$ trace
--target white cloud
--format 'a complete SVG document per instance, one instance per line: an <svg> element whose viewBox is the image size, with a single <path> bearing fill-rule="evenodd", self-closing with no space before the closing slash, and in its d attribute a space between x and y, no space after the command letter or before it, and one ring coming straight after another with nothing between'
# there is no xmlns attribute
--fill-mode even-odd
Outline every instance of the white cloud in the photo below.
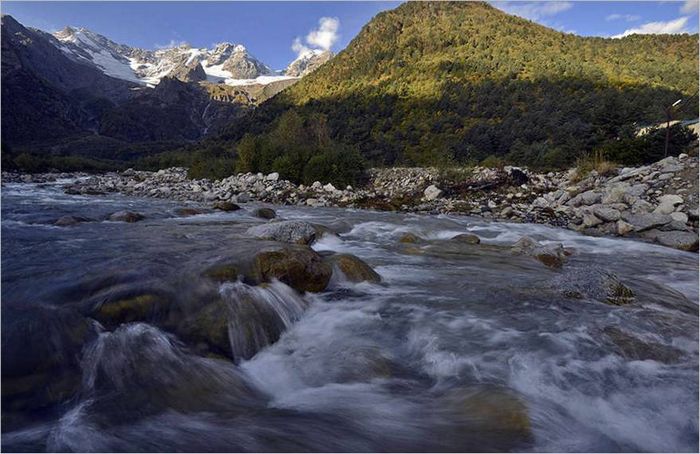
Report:
<svg viewBox="0 0 700 454"><path fill-rule="evenodd" d="M291 47L294 52L299 56L310 52L314 50L329 50L336 43L340 36L338 32L340 26L340 22L338 18L328 17L323 17L319 19L319 27L309 32L305 38L306 45L300 37L295 38Z"/></svg>
<svg viewBox="0 0 700 454"><path fill-rule="evenodd" d="M684 14L696 14L700 8L700 4L699 0L685 0L684 4L680 7L680 12Z"/></svg>
<svg viewBox="0 0 700 454"><path fill-rule="evenodd" d="M641 17L637 15L625 14L611 14L607 16L606 16L605 20L610 21L623 20L627 22L633 22L641 19Z"/></svg>
<svg viewBox="0 0 700 454"><path fill-rule="evenodd" d="M619 38L634 34L672 34L687 33L686 25L688 21L688 17L680 17L677 19L665 22L661 21L657 22L651 22L644 24L637 28L627 29L621 34L613 36L613 38Z"/></svg>
<svg viewBox="0 0 700 454"><path fill-rule="evenodd" d="M570 9L574 6L573 2L565 1L547 1L527 2L505 1L495 1L492 5L508 13L512 14L535 21L548 17L554 16Z"/></svg>
<svg viewBox="0 0 700 454"><path fill-rule="evenodd" d="M338 18L322 17L319 21L319 28L310 32L306 38L307 43L325 50L329 50L339 37L338 31L340 23Z"/></svg>

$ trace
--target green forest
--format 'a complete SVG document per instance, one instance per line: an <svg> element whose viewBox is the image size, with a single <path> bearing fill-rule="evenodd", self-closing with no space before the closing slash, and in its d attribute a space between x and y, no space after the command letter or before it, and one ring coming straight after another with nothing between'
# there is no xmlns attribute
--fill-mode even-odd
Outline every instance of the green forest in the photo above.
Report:
<svg viewBox="0 0 700 454"><path fill-rule="evenodd" d="M569 166L582 156L612 144L639 126L664 121L664 109L678 99L684 100L675 114L677 118L696 118L698 110L698 35L634 35L622 39L588 38L562 33L504 13L484 3L460 2L410 2L373 18L341 54L312 74L263 104L259 109L231 125L219 140L242 149L250 149L251 136L262 142L277 127L280 117L293 110L306 123L322 115L332 141L358 151L370 165L445 165L475 163L494 157L518 164L544 168ZM274 168L270 159L262 159L253 169L267 171ZM277 148L278 158L286 154L283 148Z"/></svg>

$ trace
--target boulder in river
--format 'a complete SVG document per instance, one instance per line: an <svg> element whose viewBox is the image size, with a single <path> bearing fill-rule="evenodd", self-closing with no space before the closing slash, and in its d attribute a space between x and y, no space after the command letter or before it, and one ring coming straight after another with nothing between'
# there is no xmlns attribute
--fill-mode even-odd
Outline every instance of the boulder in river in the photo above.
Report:
<svg viewBox="0 0 700 454"><path fill-rule="evenodd" d="M607 304L619 306L631 304L635 301L635 296L633 291L628 287L622 283L614 273L602 270L595 267L577 267L567 269L552 280L551 284L552 288L569 298L580 299L592 299Z"/></svg>
<svg viewBox="0 0 700 454"><path fill-rule="evenodd" d="M311 224L305 221L293 220L268 223L255 226L248 229L247 234L257 238L295 244L303 244L307 245L315 242L317 229Z"/></svg>
<svg viewBox="0 0 700 454"><path fill-rule="evenodd" d="M91 221L90 219L78 216L65 215L61 217L54 222L54 225L59 226L73 226L82 223Z"/></svg>
<svg viewBox="0 0 700 454"><path fill-rule="evenodd" d="M481 242L480 238L476 235L472 234L459 234L451 238L452 241L456 241L461 243L470 244L478 244Z"/></svg>
<svg viewBox="0 0 700 454"><path fill-rule="evenodd" d="M698 234L693 232L679 231L662 231L654 229L646 232L642 235L646 238L651 239L665 246L672 247L681 250L694 252L698 252Z"/></svg>
<svg viewBox="0 0 700 454"><path fill-rule="evenodd" d="M683 356L683 352L676 348L655 342L645 341L614 326L610 326L603 329L603 333L612 343L616 351L626 359L643 361L650 360L661 362L667 364L677 363Z"/></svg>
<svg viewBox="0 0 700 454"><path fill-rule="evenodd" d="M144 219L144 217L142 214L135 212L123 210L124 211L119 211L114 213L109 216L109 221L120 222L126 222L130 223L137 222Z"/></svg>
<svg viewBox="0 0 700 454"><path fill-rule="evenodd" d="M154 320L165 314L172 299L162 291L131 291L124 294L117 294L100 298L98 302L93 307L90 313L91 317L97 320L106 327L111 328L126 323L140 321L149 322Z"/></svg>
<svg viewBox="0 0 700 454"><path fill-rule="evenodd" d="M367 263L355 256L350 254L332 254L324 257L324 260L332 266L338 268L349 281L354 282L361 282L365 281L375 283L381 282L381 278L379 274L370 267Z"/></svg>
<svg viewBox="0 0 700 454"><path fill-rule="evenodd" d="M222 211L227 212L236 211L241 209L241 207L235 203L228 201L219 201L217 202L212 205L213 209Z"/></svg>
<svg viewBox="0 0 700 454"><path fill-rule="evenodd" d="M12 307L3 302L2 333L2 390L3 422L7 412L32 410L47 407L67 400L79 390L82 374L80 366L81 351L84 345L96 337L97 331L91 322L72 309L49 306L32 306Z"/></svg>
<svg viewBox="0 0 700 454"><path fill-rule="evenodd" d="M541 244L528 236L524 236L517 241L510 249L517 254L527 255L535 258L548 267L553 268L561 268L566 260L567 252L560 243L552 244Z"/></svg>
<svg viewBox="0 0 700 454"><path fill-rule="evenodd" d="M320 292L326 288L332 275L332 268L316 251L306 246L288 246L282 248L260 252L255 256L249 273L245 277L252 280L256 283L269 282L274 278L301 292Z"/></svg>
<svg viewBox="0 0 700 454"><path fill-rule="evenodd" d="M198 208L190 207L183 207L175 209L175 214L179 216L186 217L202 214L206 213L206 211L202 209Z"/></svg>
<svg viewBox="0 0 700 454"><path fill-rule="evenodd" d="M262 207L254 210L253 215L259 218L266 219L273 219L277 217L277 216L276 212L272 209L267 207Z"/></svg>
<svg viewBox="0 0 700 454"><path fill-rule="evenodd" d="M401 243L406 243L415 244L423 242L421 238L414 234L409 232L402 234L398 241Z"/></svg>

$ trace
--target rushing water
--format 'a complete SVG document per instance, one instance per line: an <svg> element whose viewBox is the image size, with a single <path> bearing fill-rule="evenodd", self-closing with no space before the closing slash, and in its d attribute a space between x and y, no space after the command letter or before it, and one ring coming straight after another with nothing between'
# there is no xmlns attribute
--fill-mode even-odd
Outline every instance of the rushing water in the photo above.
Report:
<svg viewBox="0 0 700 454"><path fill-rule="evenodd" d="M100 333L79 351L80 385L72 399L27 417L3 409L3 450L100 451L698 451L698 255L628 240L586 237L564 230L525 224L490 223L468 217L430 216L335 209L278 207L280 217L307 220L336 228L341 236L324 236L313 249L353 253L370 264L382 276L382 284L352 284L335 275L330 290L301 297L282 283L257 288L238 282L221 283L218 295L231 303L250 297L271 314L284 331L280 339L238 364L201 355L168 331L142 322L96 328ZM9 370L4 358L31 355L44 334L16 335L33 316L22 315L25 307L71 307L106 293L148 288L195 298L202 269L218 260L254 251L261 242L243 237L247 228L261 221L244 210L180 218L172 213L184 204L114 195L89 197L64 195L59 184L6 184L2 193L2 270L3 386ZM551 287L557 272L531 258L505 254L495 246L511 244L524 234L576 250L564 267L604 268L617 274L638 296L632 306L613 306L586 299L567 299ZM232 303L230 329L234 349L248 348L237 333L250 328L259 346L273 341L235 317L237 306ZM440 241L469 231L483 238L480 246L453 250ZM142 212L147 219L131 224L103 221L110 213L124 209ZM69 227L55 227L50 224L64 214L97 220ZM398 237L407 231L433 241L429 246L397 244ZM627 333L616 347L609 333ZM52 324L63 320L48 313Z"/></svg>

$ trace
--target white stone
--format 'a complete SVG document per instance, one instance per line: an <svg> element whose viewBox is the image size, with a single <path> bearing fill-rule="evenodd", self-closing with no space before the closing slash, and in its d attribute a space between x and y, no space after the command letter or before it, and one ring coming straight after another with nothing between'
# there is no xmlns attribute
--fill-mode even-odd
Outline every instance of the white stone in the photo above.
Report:
<svg viewBox="0 0 700 454"><path fill-rule="evenodd" d="M671 218L675 221L678 221L683 223L687 223L688 221L688 215L682 212L674 212L670 214Z"/></svg>
<svg viewBox="0 0 700 454"><path fill-rule="evenodd" d="M269 174L264 178L268 181L278 181L279 177L279 173L278 172L274 172Z"/></svg>
<svg viewBox="0 0 700 454"><path fill-rule="evenodd" d="M443 191L438 188L434 185L429 185L424 191L424 196L425 200L431 201L436 199L440 197L442 195Z"/></svg>

